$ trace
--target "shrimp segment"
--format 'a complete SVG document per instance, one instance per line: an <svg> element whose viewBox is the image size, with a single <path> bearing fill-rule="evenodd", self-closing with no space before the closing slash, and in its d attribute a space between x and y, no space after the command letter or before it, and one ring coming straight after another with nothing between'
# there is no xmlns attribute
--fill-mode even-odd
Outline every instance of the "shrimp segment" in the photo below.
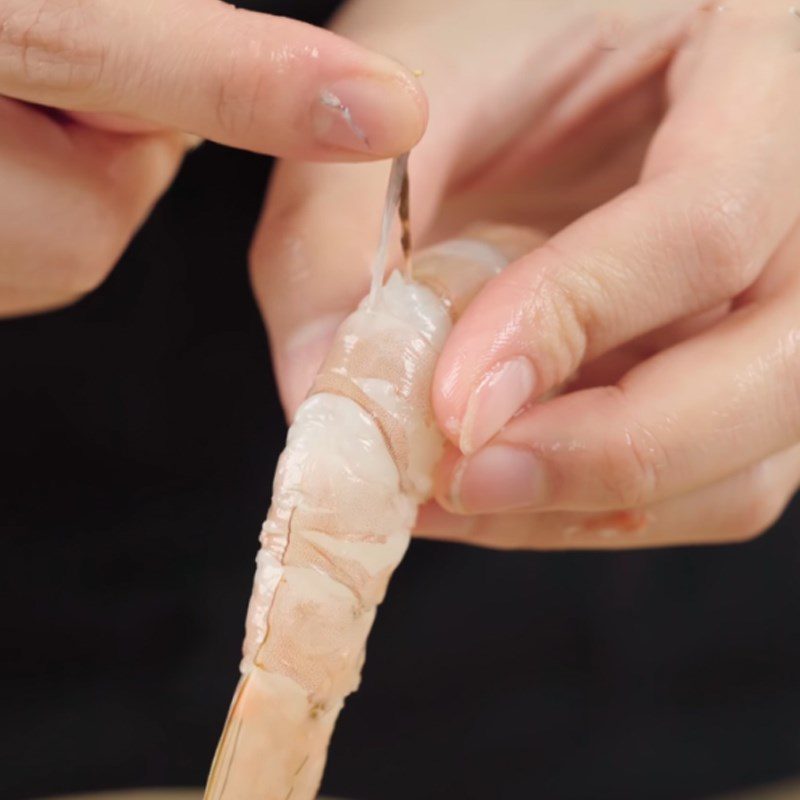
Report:
<svg viewBox="0 0 800 800"><path fill-rule="evenodd" d="M443 440L434 423L429 396L435 364L455 317L474 293L509 261L539 243L538 235L518 228L494 227L474 230L417 256L412 282L395 273L343 323L308 398L297 412L276 472L271 509L262 530L254 586L247 617L242 673L209 779L206 800L311 800L316 796L334 723L347 695L358 687L367 637L390 578L407 549L419 504L431 497L433 467L442 452Z"/></svg>

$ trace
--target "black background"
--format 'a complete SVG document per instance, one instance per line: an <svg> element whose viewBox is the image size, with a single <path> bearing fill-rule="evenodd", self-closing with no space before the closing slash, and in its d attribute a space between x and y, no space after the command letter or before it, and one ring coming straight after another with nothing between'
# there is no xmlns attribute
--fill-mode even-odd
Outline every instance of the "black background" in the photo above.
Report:
<svg viewBox="0 0 800 800"><path fill-rule="evenodd" d="M245 256L270 163L261 157L207 145L190 156L178 180L105 285L75 307L43 316L0 323L0 524L3 530L0 569L0 797L11 800L92 788L202 784L234 683L257 534L267 506L272 473L285 432L270 372L267 345L247 281ZM768 535L745 546L617 554L497 553L417 541L396 577L371 639L363 689L348 702L336 734L325 785L329 792L364 800L507 798L685 800L800 772L800 541L796 508ZM316 3L269 6L317 22L329 10Z"/></svg>

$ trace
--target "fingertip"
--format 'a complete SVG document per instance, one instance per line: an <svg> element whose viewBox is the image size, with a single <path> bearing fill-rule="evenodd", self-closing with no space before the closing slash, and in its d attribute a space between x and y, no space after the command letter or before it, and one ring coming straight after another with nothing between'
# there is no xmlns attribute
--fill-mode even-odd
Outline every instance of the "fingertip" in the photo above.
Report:
<svg viewBox="0 0 800 800"><path fill-rule="evenodd" d="M470 393L460 427L459 438L459 448L466 454L472 453L486 444L521 410L532 397L536 386L536 376L534 366L526 356L516 356L499 363L484 376Z"/></svg>
<svg viewBox="0 0 800 800"><path fill-rule="evenodd" d="M216 2L206 5L208 18L202 34L177 30L168 57L152 68L148 59L148 79L121 111L197 134L224 144L286 158L308 161L360 161L387 158L410 150L423 134L427 121L427 102L419 82L411 72L389 58L329 31L291 19L233 8L226 3ZM154 44L150 33L148 48Z"/></svg>
<svg viewBox="0 0 800 800"><path fill-rule="evenodd" d="M433 406L438 423L449 440L465 454L473 453L488 443L515 417L539 396L541 381L533 361L522 346L506 340L502 326L493 324L485 315L468 311L464 318L458 322L446 344L436 369L433 387ZM478 310L487 310L487 303L480 297ZM513 318L513 309L503 305L509 316ZM492 301L488 300L489 310L498 311L498 306L491 307Z"/></svg>
<svg viewBox="0 0 800 800"><path fill-rule="evenodd" d="M421 138L427 125L428 111L427 100L418 80L404 68L386 59L380 59L380 67L365 73L340 77L320 87L312 107L311 126L317 141L333 159L344 152L372 159L388 158L409 151Z"/></svg>
<svg viewBox="0 0 800 800"><path fill-rule="evenodd" d="M448 439L465 453L474 452L495 436L505 424L542 391L546 390L530 352L531 341L522 334L530 297L514 276L524 265L524 258L543 244L545 236L539 231L524 227L490 224L466 230L458 242L473 240L486 246L500 258L500 266L495 265L490 279L482 281L482 288L469 296L438 361L433 384L433 407L438 422ZM477 258L477 252L472 252L471 259Z"/></svg>
<svg viewBox="0 0 800 800"><path fill-rule="evenodd" d="M485 294L492 284L487 284L455 323L437 363L433 384L433 407L438 423L448 439L465 453L474 451L492 437L517 409L508 407L508 398L504 396L502 386L498 392L491 392L491 387L508 372L502 359L496 333L497 327L489 316L498 311L497 305ZM517 374L520 392L529 384L532 391L534 379L531 371L527 378ZM487 416L494 420L498 415L506 417L491 431Z"/></svg>
<svg viewBox="0 0 800 800"><path fill-rule="evenodd" d="M441 463L436 482L436 499L447 510L460 514L482 514L544 507L549 496L547 475L540 460L530 448L501 443L489 445L473 454L461 456L457 451L448 453Z"/></svg>

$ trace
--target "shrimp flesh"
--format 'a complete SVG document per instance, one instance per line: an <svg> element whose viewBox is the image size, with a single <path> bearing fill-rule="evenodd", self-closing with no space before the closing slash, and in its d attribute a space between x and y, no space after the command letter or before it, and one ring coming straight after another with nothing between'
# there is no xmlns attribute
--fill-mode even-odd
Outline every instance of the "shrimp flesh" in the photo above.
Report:
<svg viewBox="0 0 800 800"><path fill-rule="evenodd" d="M456 316L484 282L536 242L531 232L499 225L475 229L416 256L412 279L396 271L382 283L386 239L391 226L384 225L383 245L376 261L374 290L344 322L310 393L298 410L277 467L271 507L261 533L254 585L248 611L240 679L210 774L205 800L311 800L316 796L333 727L346 698L359 684L367 637L390 578L407 549L419 504L431 498L433 470L444 443L435 425L429 397L435 363ZM404 172L402 162L393 172L387 215L395 211Z"/></svg>

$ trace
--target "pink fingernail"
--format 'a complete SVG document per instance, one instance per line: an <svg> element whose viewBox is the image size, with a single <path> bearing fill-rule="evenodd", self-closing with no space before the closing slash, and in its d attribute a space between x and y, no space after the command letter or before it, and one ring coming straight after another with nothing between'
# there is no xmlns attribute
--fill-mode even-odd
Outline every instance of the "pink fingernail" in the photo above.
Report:
<svg viewBox="0 0 800 800"><path fill-rule="evenodd" d="M320 94L318 105L314 111L314 124L317 137L326 144L350 150L369 151L370 147L367 135L354 119L350 104L342 98L342 86L335 92L331 90L325 90Z"/></svg>
<svg viewBox="0 0 800 800"><path fill-rule="evenodd" d="M451 481L450 494L452 507L462 512L475 513L502 511L534 507L541 503L544 493L543 477L541 467L536 457L530 450L504 445L488 446L474 455L464 458L454 471Z"/></svg>
<svg viewBox="0 0 800 800"><path fill-rule="evenodd" d="M480 448L496 435L509 420L531 399L535 386L535 372L532 364L524 355L501 363L493 369L471 394L462 423L459 444L460 449L465 453L470 453Z"/></svg>
<svg viewBox="0 0 800 800"><path fill-rule="evenodd" d="M317 139L327 146L358 152L377 154L392 152L398 145L405 146L423 131L425 111L414 98L408 85L397 78L354 77L337 81L320 91L312 110L312 122Z"/></svg>

